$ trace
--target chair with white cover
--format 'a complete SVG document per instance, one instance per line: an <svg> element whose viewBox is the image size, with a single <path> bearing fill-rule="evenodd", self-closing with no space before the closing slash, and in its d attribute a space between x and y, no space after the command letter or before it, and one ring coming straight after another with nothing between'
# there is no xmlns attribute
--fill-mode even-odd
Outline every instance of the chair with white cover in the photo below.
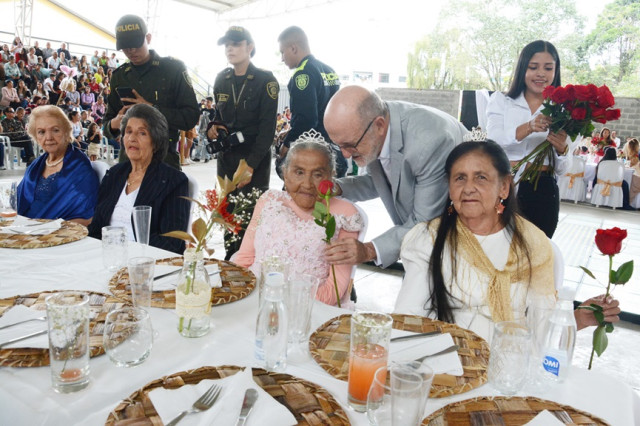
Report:
<svg viewBox="0 0 640 426"><path fill-rule="evenodd" d="M606 160L599 163L598 168L596 184L592 190L591 203L597 207L603 205L615 208L623 207L623 197L622 184L624 176L624 168L623 164L615 160Z"/></svg>
<svg viewBox="0 0 640 426"><path fill-rule="evenodd" d="M570 200L576 202L586 200L586 186L584 181L585 167L585 159L575 155L572 160L572 165L568 171L558 179L558 183L560 199L565 200Z"/></svg>
<svg viewBox="0 0 640 426"><path fill-rule="evenodd" d="M92 161L91 164L92 168L96 174L100 184L108 169L110 168L109 164L106 163L102 161Z"/></svg>

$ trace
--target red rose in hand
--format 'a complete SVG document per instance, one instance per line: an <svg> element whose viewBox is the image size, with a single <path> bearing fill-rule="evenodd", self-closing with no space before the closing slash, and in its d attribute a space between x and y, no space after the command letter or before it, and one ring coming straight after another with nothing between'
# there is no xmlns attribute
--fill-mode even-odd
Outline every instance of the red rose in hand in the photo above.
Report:
<svg viewBox="0 0 640 426"><path fill-rule="evenodd" d="M605 117L606 112L604 108L595 108L593 109L592 110L592 120L602 124L605 124L607 121Z"/></svg>
<svg viewBox="0 0 640 426"><path fill-rule="evenodd" d="M605 255L614 255L620 253L622 246L622 242L627 236L627 230L623 230L619 228L615 227L610 229L597 229L595 238L595 242L599 250Z"/></svg>
<svg viewBox="0 0 640 426"><path fill-rule="evenodd" d="M332 190L334 186L333 182L329 180L325 180L321 181L318 187L318 190L323 196L330 195Z"/></svg>
<svg viewBox="0 0 640 426"><path fill-rule="evenodd" d="M584 120L586 117L586 110L585 108L577 107L571 111L571 115L572 119L577 120Z"/></svg>
<svg viewBox="0 0 640 426"><path fill-rule="evenodd" d="M552 95L555 90L555 87L553 86L547 86L543 91L542 95L544 99L550 99Z"/></svg>
<svg viewBox="0 0 640 426"><path fill-rule="evenodd" d="M590 88L586 85L578 85L574 86L575 91L576 99L580 101L587 101L591 100L592 93Z"/></svg>
<svg viewBox="0 0 640 426"><path fill-rule="evenodd" d="M620 117L621 113L620 109L611 109L605 111L605 119L608 121L618 120Z"/></svg>
<svg viewBox="0 0 640 426"><path fill-rule="evenodd" d="M565 102L569 99L567 92L564 87L557 87L551 96L551 100L555 103L557 104L561 104Z"/></svg>
<svg viewBox="0 0 640 426"><path fill-rule="evenodd" d="M613 106L615 102L614 98L609 88L605 84L598 89L598 93L597 100L600 107L604 108L608 108Z"/></svg>

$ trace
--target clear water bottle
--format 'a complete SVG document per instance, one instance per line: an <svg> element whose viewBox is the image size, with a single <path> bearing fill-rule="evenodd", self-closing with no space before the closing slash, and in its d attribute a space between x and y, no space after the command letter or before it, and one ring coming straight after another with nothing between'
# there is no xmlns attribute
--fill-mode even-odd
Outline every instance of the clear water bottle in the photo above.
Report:
<svg viewBox="0 0 640 426"><path fill-rule="evenodd" d="M256 326L256 336L255 357L259 364L269 371L283 372L286 367L287 352L288 326L287 314L284 302L284 274L277 272L272 272L267 275L265 283L265 292L264 299L259 311Z"/></svg>
<svg viewBox="0 0 640 426"><path fill-rule="evenodd" d="M546 335L542 345L543 367L547 377L559 382L562 382L567 376L570 370L576 339L577 328L574 314L573 304L574 292L570 289L565 287L559 291L559 297L554 310L549 318L549 322Z"/></svg>

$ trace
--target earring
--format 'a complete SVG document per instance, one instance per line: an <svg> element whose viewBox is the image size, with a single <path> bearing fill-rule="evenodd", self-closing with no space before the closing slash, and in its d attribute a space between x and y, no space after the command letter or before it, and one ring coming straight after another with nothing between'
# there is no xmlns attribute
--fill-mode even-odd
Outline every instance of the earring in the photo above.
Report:
<svg viewBox="0 0 640 426"><path fill-rule="evenodd" d="M453 201L451 201L449 206L447 208L448 215L452 215L453 214L455 209L454 210Z"/></svg>
<svg viewBox="0 0 640 426"><path fill-rule="evenodd" d="M497 214L499 215L503 214L505 207L503 203L504 199L500 198L498 203L496 204L495 209Z"/></svg>

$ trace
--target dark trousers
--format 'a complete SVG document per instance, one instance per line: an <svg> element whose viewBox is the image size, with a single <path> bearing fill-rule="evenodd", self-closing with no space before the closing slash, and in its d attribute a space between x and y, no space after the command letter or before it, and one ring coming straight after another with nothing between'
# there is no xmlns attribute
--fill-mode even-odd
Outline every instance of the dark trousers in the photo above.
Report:
<svg viewBox="0 0 640 426"><path fill-rule="evenodd" d="M31 140L27 140L15 141L12 140L10 143L12 147L17 147L22 148L22 154L21 156L24 162L34 158L34 154L33 145Z"/></svg>
<svg viewBox="0 0 640 426"><path fill-rule="evenodd" d="M559 190L555 179L553 175L542 173L538 182L537 189L534 190L534 182L522 181L519 184L517 196L519 209L523 216L539 228L551 239L557 227L559 214Z"/></svg>
<svg viewBox="0 0 640 426"><path fill-rule="evenodd" d="M234 194L241 193L248 194L256 187L263 192L269 189L270 174L271 168L271 156L269 151L255 169L250 183L239 190L234 191ZM241 159L246 158L246 154L230 151L218 154L217 165L217 170L218 176L232 178L236 170ZM226 251L225 260L229 260L232 255L239 250L244 233L244 229L235 236L227 232L224 235ZM230 204L228 208L229 212L233 211L234 205ZM250 209L251 213L254 209ZM248 223L243 226L248 226Z"/></svg>

